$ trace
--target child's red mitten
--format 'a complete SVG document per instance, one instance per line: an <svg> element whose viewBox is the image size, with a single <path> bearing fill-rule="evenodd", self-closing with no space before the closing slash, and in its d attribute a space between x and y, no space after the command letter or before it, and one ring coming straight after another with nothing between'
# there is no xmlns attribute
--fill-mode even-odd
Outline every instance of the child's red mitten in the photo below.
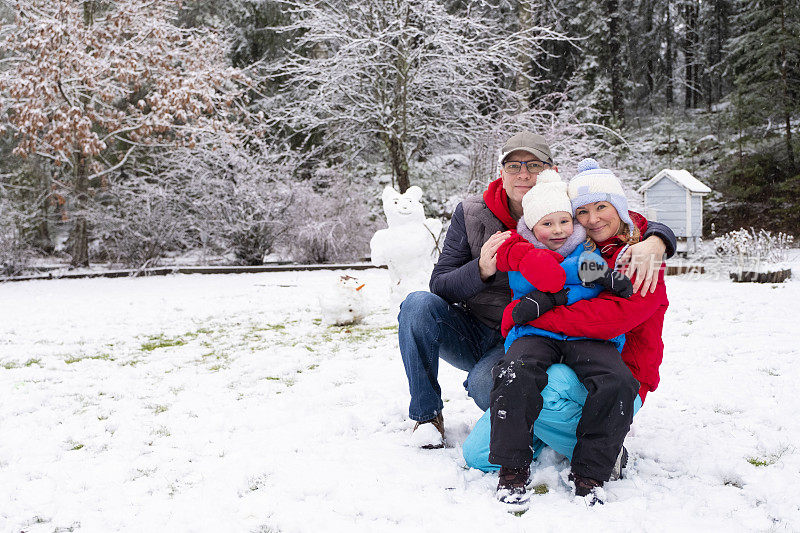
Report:
<svg viewBox="0 0 800 533"><path fill-rule="evenodd" d="M538 249L530 250L521 260L519 266L519 270L524 277L535 287L540 291L553 293L557 292L563 288L566 280L566 274L559 262L564 259L560 254L547 250Z"/></svg>

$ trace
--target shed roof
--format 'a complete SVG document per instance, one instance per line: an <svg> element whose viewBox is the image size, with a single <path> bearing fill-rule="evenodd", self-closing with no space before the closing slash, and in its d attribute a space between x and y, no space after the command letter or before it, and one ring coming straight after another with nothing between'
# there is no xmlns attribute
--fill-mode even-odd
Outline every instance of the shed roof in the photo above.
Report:
<svg viewBox="0 0 800 533"><path fill-rule="evenodd" d="M679 185L695 193L705 194L711 192L710 188L698 180L687 171L682 169L681 170L671 169L663 169L637 190L641 193L653 186L665 177L670 179Z"/></svg>

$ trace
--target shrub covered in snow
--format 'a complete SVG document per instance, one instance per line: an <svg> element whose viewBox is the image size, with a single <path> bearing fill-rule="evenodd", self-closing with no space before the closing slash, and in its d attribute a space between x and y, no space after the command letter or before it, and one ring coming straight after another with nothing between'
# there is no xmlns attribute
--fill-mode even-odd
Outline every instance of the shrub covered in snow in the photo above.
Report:
<svg viewBox="0 0 800 533"><path fill-rule="evenodd" d="M793 236L780 232L774 234L770 231L740 228L739 230L732 231L714 239L714 245L717 256L724 261L736 266L740 270L759 271L763 268L767 268L771 265L776 265L787 260L787 252L794 240Z"/></svg>
<svg viewBox="0 0 800 533"><path fill-rule="evenodd" d="M358 260L367 256L369 240L375 228L367 206L369 202L356 190L343 191L338 189L327 192L317 192L309 185L296 185L294 189L294 199L289 219L293 221L292 226L283 239L293 260L300 263L323 263Z"/></svg>
<svg viewBox="0 0 800 533"><path fill-rule="evenodd" d="M96 238L91 242L90 255L92 259L117 263L132 268L144 268L154 266L170 251L184 248L188 241L188 227L182 220L184 208L182 198L169 187L159 182L152 183L138 177L128 179L124 186L114 187L112 192L95 196L97 201L89 212L89 219L93 226Z"/></svg>

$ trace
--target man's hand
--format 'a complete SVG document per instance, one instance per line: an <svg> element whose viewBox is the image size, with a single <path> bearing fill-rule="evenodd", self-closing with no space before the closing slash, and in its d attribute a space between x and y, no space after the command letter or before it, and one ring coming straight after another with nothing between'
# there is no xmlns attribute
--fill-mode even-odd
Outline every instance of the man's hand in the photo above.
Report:
<svg viewBox="0 0 800 533"><path fill-rule="evenodd" d="M633 294L641 289L641 296L645 296L649 292L655 292L658 282L658 275L666 248L664 243L658 236L651 236L643 241L631 246L618 258L617 263L621 268L621 272L627 275L633 282Z"/></svg>
<svg viewBox="0 0 800 533"><path fill-rule="evenodd" d="M482 245L479 260L479 269L481 280L485 282L486 280L497 272L497 259L496 255L497 251L504 241L512 235L510 231L496 232Z"/></svg>

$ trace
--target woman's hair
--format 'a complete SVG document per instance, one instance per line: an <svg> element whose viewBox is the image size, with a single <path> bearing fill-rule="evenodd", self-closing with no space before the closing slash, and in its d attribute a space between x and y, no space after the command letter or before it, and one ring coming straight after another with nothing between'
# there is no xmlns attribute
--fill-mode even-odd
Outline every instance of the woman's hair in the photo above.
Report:
<svg viewBox="0 0 800 533"><path fill-rule="evenodd" d="M638 227L634 224L635 225L630 225L620 220L620 227L617 234L626 244L631 245L640 242L641 238L641 234Z"/></svg>

